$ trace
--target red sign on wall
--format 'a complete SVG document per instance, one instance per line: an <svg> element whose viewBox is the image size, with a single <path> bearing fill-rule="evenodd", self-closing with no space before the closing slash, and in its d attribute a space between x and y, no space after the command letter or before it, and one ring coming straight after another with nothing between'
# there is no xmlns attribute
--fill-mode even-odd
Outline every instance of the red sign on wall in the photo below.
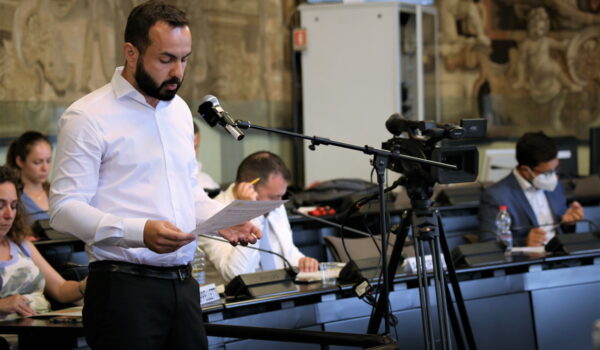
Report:
<svg viewBox="0 0 600 350"><path fill-rule="evenodd" d="M306 47L306 43L307 37L305 28L295 28L293 31L293 49L296 51L301 51L305 49Z"/></svg>

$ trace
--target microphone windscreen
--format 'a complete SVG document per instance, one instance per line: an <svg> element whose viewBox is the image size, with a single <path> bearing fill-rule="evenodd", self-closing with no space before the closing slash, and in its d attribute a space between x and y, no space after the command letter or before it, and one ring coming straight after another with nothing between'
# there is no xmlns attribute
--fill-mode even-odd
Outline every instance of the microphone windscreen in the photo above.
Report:
<svg viewBox="0 0 600 350"><path fill-rule="evenodd" d="M218 123L219 117L213 108L213 104L210 100L200 104L199 109L198 107L198 112L205 121L212 127L213 127ZM207 98L205 96L205 98L203 100Z"/></svg>
<svg viewBox="0 0 600 350"><path fill-rule="evenodd" d="M399 136L404 130L405 132L405 118L403 117L398 113L393 113L388 119L385 124L386 127L388 131L394 135Z"/></svg>

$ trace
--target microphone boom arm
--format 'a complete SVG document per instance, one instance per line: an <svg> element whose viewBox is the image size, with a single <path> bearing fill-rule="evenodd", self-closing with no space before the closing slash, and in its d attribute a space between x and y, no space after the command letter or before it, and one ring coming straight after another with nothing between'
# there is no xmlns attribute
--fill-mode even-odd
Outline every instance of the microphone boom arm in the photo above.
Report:
<svg viewBox="0 0 600 350"><path fill-rule="evenodd" d="M371 155L387 156L392 158L408 160L429 165L453 170L457 170L457 166L455 165L443 163L421 158L391 152L366 145L362 147L340 142L317 136L308 136L301 134L278 129L270 128L252 124L248 121L236 120L235 124L238 128L245 129L255 129L290 136L299 138L311 141L310 149L314 151L317 145L332 145L344 148L360 151L366 154Z"/></svg>

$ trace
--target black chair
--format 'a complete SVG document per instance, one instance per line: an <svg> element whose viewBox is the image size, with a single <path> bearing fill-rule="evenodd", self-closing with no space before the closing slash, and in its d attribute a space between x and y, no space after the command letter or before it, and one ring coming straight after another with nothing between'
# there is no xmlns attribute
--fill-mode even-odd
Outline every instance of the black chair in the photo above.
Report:
<svg viewBox="0 0 600 350"><path fill-rule="evenodd" d="M375 240L369 237L359 238L345 238L345 244L347 249L353 260L357 260L376 257L380 257L381 243L380 236L374 236ZM342 262L348 262L349 258L343 247L342 238L335 236L326 236L324 238L326 246L332 257L335 261ZM396 235L390 235L389 240L388 255L391 254L392 248L396 238ZM406 246L403 250L407 250Z"/></svg>
<svg viewBox="0 0 600 350"><path fill-rule="evenodd" d="M68 234L57 231L50 227L48 219L35 221L31 226L35 236L40 239L34 243L41 254L52 267L66 279L71 280L81 280L87 276L88 272L87 264L88 260L83 248L84 246L83 242Z"/></svg>

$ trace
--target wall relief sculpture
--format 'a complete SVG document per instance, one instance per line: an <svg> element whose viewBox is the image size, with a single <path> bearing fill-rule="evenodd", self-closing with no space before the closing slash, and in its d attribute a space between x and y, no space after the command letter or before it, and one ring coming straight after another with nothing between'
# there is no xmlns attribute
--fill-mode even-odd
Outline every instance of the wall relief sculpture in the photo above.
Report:
<svg viewBox="0 0 600 350"><path fill-rule="evenodd" d="M28 129L34 129L53 135L56 131L56 122L65 107L83 95L107 83L118 65L122 65L122 37L127 16L132 7L142 0L5 0L0 3L0 108L0 144ZM212 0L199 2L192 0L171 0L188 13L194 41L194 51L187 68L185 80L180 93L194 110L202 96L210 93L244 111L244 117L257 123L280 127L291 125L290 108L290 56L289 32L285 22L294 10L293 1L265 0L256 1L240 0Z"/></svg>
<svg viewBox="0 0 600 350"><path fill-rule="evenodd" d="M484 0L477 2L470 0L442 0L437 3L440 17L440 52L442 57L441 84L442 116L446 121L455 121L461 118L481 116L488 119L488 129L491 136L518 136L525 130L543 130L550 135L575 135L581 138L587 138L589 126L600 126L600 24L600 2L596 0ZM446 11L447 6L464 9L460 12ZM455 35L451 29L444 32L444 28L456 28Z"/></svg>
<svg viewBox="0 0 600 350"><path fill-rule="evenodd" d="M114 68L117 49L115 28L125 14L119 11L117 4L122 6L125 2L109 0L24 0L13 2L14 6L3 5L12 15L12 25L0 46L0 102L3 112L0 117L3 125L0 137L11 137L27 129L36 129L52 135L55 131L56 119L66 106L84 94L106 83L110 78Z"/></svg>

